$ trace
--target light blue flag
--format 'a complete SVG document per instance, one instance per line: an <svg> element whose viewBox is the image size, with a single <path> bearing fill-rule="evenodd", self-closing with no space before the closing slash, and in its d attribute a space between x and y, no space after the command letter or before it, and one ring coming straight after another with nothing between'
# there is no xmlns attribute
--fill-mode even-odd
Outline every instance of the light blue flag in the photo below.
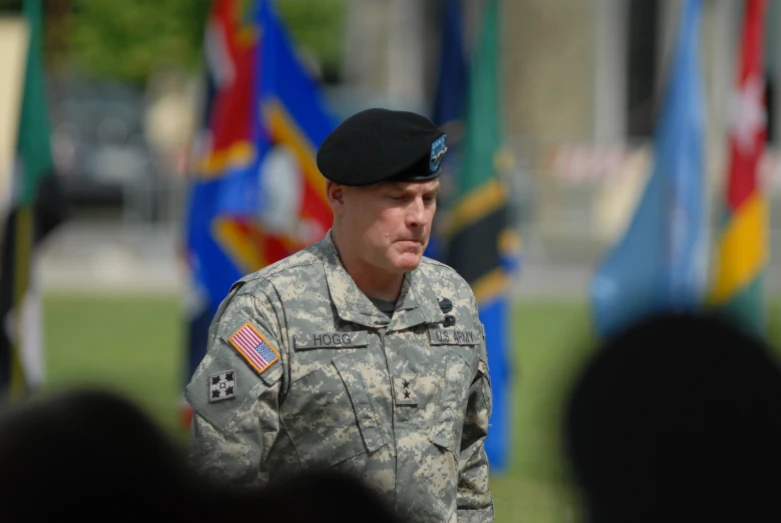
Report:
<svg viewBox="0 0 781 523"><path fill-rule="evenodd" d="M704 191L703 134L705 113L699 58L699 28L703 0L685 0L662 108L655 133L653 169L641 200L625 234L597 269L590 289L595 324L598 335L609 336L646 316L667 311L692 311L702 303L706 284L706 237L704 207Z"/></svg>

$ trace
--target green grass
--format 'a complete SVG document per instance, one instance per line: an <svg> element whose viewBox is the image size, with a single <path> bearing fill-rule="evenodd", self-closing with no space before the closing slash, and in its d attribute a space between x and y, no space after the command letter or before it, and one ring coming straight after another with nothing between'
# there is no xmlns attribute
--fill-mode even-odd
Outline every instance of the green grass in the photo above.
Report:
<svg viewBox="0 0 781 523"><path fill-rule="evenodd" d="M517 304L514 311L513 338L515 342L514 361L514 442L512 448L511 466L505 475L492 478L492 490L495 500L496 518L498 522L531 521L538 523L571 522L579 512L567 475L566 462L561 457L559 424L567 388L580 363L587 354L589 334L587 310L582 304L575 302L534 302Z"/></svg>
<svg viewBox="0 0 781 523"><path fill-rule="evenodd" d="M77 386L97 386L118 392L134 400L166 429L175 433L177 428L177 411L183 366L182 327L178 300L169 297L151 298L110 297L72 297L56 296L46 298L44 304L44 331L46 351L47 381L52 389Z"/></svg>
<svg viewBox="0 0 781 523"><path fill-rule="evenodd" d="M570 523L578 520L578 505L568 478L566 461L561 456L559 427L564 399L571 379L591 350L586 305L576 302L552 301L516 304L514 315L514 440L511 465L506 473L492 478L497 523L532 521L536 523ZM97 385L107 387L133 399L176 438L183 440L187 435L177 427L177 412L183 367L182 334L178 299L168 297L122 297L110 298L51 296L45 300L45 332L49 384L54 389L79 385ZM771 323L771 340L781 340L781 324ZM775 317L778 305L771 308L771 317Z"/></svg>

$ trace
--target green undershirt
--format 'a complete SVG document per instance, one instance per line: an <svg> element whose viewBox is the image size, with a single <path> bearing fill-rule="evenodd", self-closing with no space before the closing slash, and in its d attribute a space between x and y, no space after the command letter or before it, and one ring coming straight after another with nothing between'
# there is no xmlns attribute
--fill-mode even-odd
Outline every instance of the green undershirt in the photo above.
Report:
<svg viewBox="0 0 781 523"><path fill-rule="evenodd" d="M375 298L368 296L370 300L380 311L384 313L390 318L392 317L396 305L395 301L391 301Z"/></svg>

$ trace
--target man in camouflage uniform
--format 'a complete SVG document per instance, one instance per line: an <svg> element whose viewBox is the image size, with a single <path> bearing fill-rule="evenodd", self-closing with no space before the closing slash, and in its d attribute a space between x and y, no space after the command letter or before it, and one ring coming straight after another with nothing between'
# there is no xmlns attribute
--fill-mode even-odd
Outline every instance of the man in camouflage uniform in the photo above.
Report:
<svg viewBox="0 0 781 523"><path fill-rule="evenodd" d="M318 167L327 179L327 194L334 212L334 226L319 243L236 282L219 308L210 331L208 352L185 391L194 411L190 457L200 471L219 480L259 486L302 471L323 468L353 474L378 491L406 522L493 522L493 506L488 484L488 465L483 445L491 411L491 392L483 330L470 286L449 267L423 257L436 207L440 163L445 152L445 137L427 118L408 112L371 109L348 118L325 140L317 155Z"/></svg>

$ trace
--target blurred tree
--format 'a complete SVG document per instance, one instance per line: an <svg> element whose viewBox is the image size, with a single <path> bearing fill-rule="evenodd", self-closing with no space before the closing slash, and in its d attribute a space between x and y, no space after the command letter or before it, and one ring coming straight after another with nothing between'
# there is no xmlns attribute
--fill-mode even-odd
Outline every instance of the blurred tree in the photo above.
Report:
<svg viewBox="0 0 781 523"><path fill-rule="evenodd" d="M44 0L46 20L45 37L45 57L48 68L60 71L67 66L95 77L120 80L142 85L152 73L162 67L196 69L200 67L204 31L211 0L141 0L125 1L95 0ZM342 57L345 0L276 0L280 15L285 21L298 48L307 56L315 59L325 81L337 79ZM21 12L22 0L0 0L0 12ZM255 0L240 0L246 13Z"/></svg>
<svg viewBox="0 0 781 523"><path fill-rule="evenodd" d="M12 12L15 13L21 13L22 9L22 0L0 0L0 13Z"/></svg>
<svg viewBox="0 0 781 523"><path fill-rule="evenodd" d="M162 67L193 68L199 66L205 21L211 2L207 0L134 0L130 2L110 2L103 0L73 0L73 8L68 27L69 56L71 64L76 68L94 76L121 80L141 84L156 70Z"/></svg>
<svg viewBox="0 0 781 523"><path fill-rule="evenodd" d="M280 14L285 21L295 42L301 51L316 58L319 64L323 78L327 81L337 78L340 69L344 41L343 37L345 25L345 8L346 2L342 0L276 0Z"/></svg>
<svg viewBox="0 0 781 523"><path fill-rule="evenodd" d="M305 56L315 59L321 75L327 80L333 80L338 77L341 65L346 1L342 0L274 0L280 15L285 22L297 47ZM240 0L243 12L247 15L252 15L249 11L257 0Z"/></svg>
<svg viewBox="0 0 781 523"><path fill-rule="evenodd" d="M43 4L44 10L44 23L43 44L44 62L49 76L57 76L68 70L69 31L71 16L73 9L73 0L44 0Z"/></svg>
<svg viewBox="0 0 781 523"><path fill-rule="evenodd" d="M120 80L142 85L152 73L162 67L194 69L200 68L202 45L206 19L212 0L138 0L118 2L103 0L46 0L47 32L46 47L47 63L58 70L66 58L70 67L96 77ZM345 0L276 0L280 14L286 22L296 43L303 52L316 60L324 77L331 78L337 76L341 57ZM21 0L0 0L0 10L20 10ZM251 6L253 0L241 0L245 9Z"/></svg>

